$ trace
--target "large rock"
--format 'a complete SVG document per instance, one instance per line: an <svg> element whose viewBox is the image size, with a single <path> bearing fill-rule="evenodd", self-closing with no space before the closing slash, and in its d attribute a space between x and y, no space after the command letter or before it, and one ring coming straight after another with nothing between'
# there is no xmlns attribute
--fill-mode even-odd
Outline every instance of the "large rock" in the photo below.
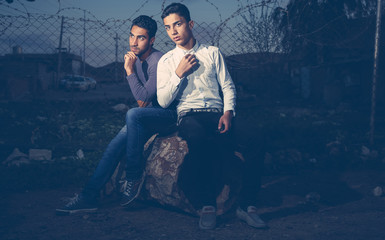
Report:
<svg viewBox="0 0 385 240"><path fill-rule="evenodd" d="M150 138L144 147L144 155L147 159L146 168L146 178L144 187L142 190L141 197L147 200L152 200L166 206L170 206L193 214L198 214L197 210L189 201L184 194L178 182L185 157L188 153L188 148L187 143L175 134L161 137L156 134ZM240 171L234 171L234 167L238 168L241 165L235 162L233 166L227 166L227 173L231 172L231 176L228 174L223 174L232 180L223 179L219 181L223 183L220 193L217 198L217 202L218 214L222 214L231 208L239 192L241 184L240 181ZM122 161L115 172L109 183L107 183L104 193L109 194L116 190L121 191L119 183L125 176ZM240 162L239 152L237 154L236 161Z"/></svg>
<svg viewBox="0 0 385 240"><path fill-rule="evenodd" d="M147 157L145 191L143 191L143 195L146 199L155 200L161 204L176 207L188 212L195 213L195 209L191 205L178 185L178 181L179 175L184 159L188 152L188 147L186 142L177 136L160 137L154 136L147 143L145 146L144 152Z"/></svg>

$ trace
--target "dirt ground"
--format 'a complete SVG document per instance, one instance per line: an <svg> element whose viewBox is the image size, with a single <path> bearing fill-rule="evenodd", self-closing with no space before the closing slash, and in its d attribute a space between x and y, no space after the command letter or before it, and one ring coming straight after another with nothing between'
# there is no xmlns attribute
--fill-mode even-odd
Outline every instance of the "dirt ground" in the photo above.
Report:
<svg viewBox="0 0 385 240"><path fill-rule="evenodd" d="M377 185L385 186L385 179L382 171L350 171L339 173L321 173L309 172L298 175L273 176L265 177L261 195L260 212L262 217L268 224L268 229L259 230L254 229L239 221L232 211L218 218L218 227L214 230L203 231L199 229L196 217L150 203L138 201L132 208L123 208L119 206L119 198L113 197L102 200L100 209L95 213L66 216L56 216L54 209L59 206L78 189L37 190L13 193L8 193L0 197L1 214L0 239L7 239L134 239L142 240L167 239L205 239L209 240L218 239L277 239L298 240L302 239L323 240L357 240L361 239L382 240L385 235L385 197L374 197L372 191ZM319 192L319 198L311 199L311 191Z"/></svg>
<svg viewBox="0 0 385 240"><path fill-rule="evenodd" d="M358 129L358 119L350 117L340 126L338 120L319 120L320 113L305 114L303 118L309 119L319 127L310 126L306 131L290 132L285 136L286 128L276 130L275 122L270 128L275 130L278 137L267 138L267 149L270 153L270 165L265 166L267 170L262 179L262 187L258 204L260 215L268 224L268 229L253 229L236 218L234 209L219 217L216 230L199 230L197 217L150 202L138 201L130 208L119 207L119 196L112 196L102 199L99 210L95 213L79 214L68 216L55 216L55 208L63 206L80 188L82 184L62 184L56 187L51 185L60 183L54 181L56 176L40 176L44 180L29 179L35 186L41 183L44 187L22 187L15 189L0 189L0 239L8 240L25 239L31 240L60 239L98 239L181 240L259 239L316 240L383 240L385 235L385 195L374 196L373 191L376 187L385 187L384 169L380 167L335 167L325 168L330 162L322 162L322 156L336 162L340 159L346 160L355 157L351 154L362 146L354 135L348 135L341 126L350 125ZM104 86L88 93L70 92L50 92L44 97L56 100L77 99L90 100L95 99L126 98L127 87ZM323 145L334 139L320 139L324 136L318 132L329 133L322 126L331 121L330 126L337 126L339 136L345 134L338 146L330 151L334 155L326 155L320 151L331 150L326 147L300 149L307 144L312 146ZM6 156L13 145L22 140L15 137L11 133L7 134L1 133L0 143L8 148L1 150L2 158ZM42 125L35 141L37 145L40 135L57 136L52 125L46 131ZM278 123L284 126L290 113L280 108ZM298 165L295 171L279 171L279 167L288 162ZM2 130L19 128L32 120L26 120L17 124L11 123ZM250 135L245 142L252 142L250 148L264 141ZM240 130L246 133L268 128L268 124L257 128ZM95 143L95 136L90 134L89 138L98 149L106 143ZM55 145L55 150L63 152L67 149L62 147L64 140ZM15 171L20 175L13 177L14 181L32 172ZM1 182L0 186L6 186L10 178L0 176ZM318 166L308 167L308 158L317 161ZM291 149L284 155L280 149L283 144ZM10 170L4 165L0 165L0 169L3 174ZM36 130L31 126L22 128L23 132ZM82 123L87 131L84 121L73 121L73 126ZM79 135L73 135L73 140L83 141ZM40 111L39 116L51 118L48 114ZM306 144L292 144L300 138ZM19 119L18 113L14 112L11 119ZM248 112L241 110L239 116L247 116ZM307 152L318 152L318 159ZM98 114L101 112L89 108L89 112ZM77 150L73 142L70 146L73 151ZM268 145L273 144L280 145L275 149ZM319 134L320 138L314 139L310 137ZM247 121L256 121L253 115ZM8 110L2 109L1 113L8 114ZM264 112L258 107L259 116ZM62 170L62 174L68 174L68 170ZM50 185L42 182L52 180ZM331 133L336 133L335 129L330 129ZM72 125L68 124L70 134ZM382 156L382 149L377 153ZM93 150L89 147L87 154ZM82 134L81 129L75 129ZM287 170L290 165L284 165ZM310 128L315 130L309 133ZM317 143L312 145L309 141Z"/></svg>

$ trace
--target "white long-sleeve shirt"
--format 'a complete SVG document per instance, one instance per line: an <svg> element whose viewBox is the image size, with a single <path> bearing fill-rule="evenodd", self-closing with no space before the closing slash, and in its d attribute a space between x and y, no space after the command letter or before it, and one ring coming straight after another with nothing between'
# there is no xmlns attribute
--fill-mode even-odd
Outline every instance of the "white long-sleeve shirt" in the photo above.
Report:
<svg viewBox="0 0 385 240"><path fill-rule="evenodd" d="M228 71L223 56L217 47L196 43L193 48L187 51L177 47L162 56L158 63L157 74L157 98L158 102L162 107L166 108L175 100L178 113L192 108L216 108L221 109L225 112L231 109L235 114L236 96L236 92L234 84ZM194 67L194 71L186 77L179 78L175 72L181 60L186 54L194 54L198 61L198 65ZM223 94L223 100L221 97L221 91Z"/></svg>

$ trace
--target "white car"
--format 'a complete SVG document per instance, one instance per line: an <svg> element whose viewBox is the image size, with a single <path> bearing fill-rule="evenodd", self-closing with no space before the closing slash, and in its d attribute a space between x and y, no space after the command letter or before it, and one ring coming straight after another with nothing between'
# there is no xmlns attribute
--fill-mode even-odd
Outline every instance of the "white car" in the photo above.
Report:
<svg viewBox="0 0 385 240"><path fill-rule="evenodd" d="M60 79L59 83L59 87L60 89L64 89L66 88L66 84L67 80L71 78L73 76L67 76L69 75L65 76L61 79Z"/></svg>
<svg viewBox="0 0 385 240"><path fill-rule="evenodd" d="M95 79L94 81L94 79L90 77L86 77L86 80L90 82L90 89L96 89L96 87L97 83Z"/></svg>
<svg viewBox="0 0 385 240"><path fill-rule="evenodd" d="M88 81L86 77L82 76L78 76L74 75L76 76L72 76L66 80L65 84L65 88L68 90L74 90L87 91L92 88L92 83L89 81Z"/></svg>

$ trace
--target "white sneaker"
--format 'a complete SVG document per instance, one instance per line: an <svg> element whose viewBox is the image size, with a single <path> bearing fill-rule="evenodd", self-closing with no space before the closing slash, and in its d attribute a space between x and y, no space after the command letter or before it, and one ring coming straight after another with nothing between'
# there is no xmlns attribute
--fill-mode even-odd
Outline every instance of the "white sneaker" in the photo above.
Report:
<svg viewBox="0 0 385 240"><path fill-rule="evenodd" d="M216 208L212 206L204 206L201 211L200 214L199 227L202 229L206 230L210 229L214 229L216 225Z"/></svg>
<svg viewBox="0 0 385 240"><path fill-rule="evenodd" d="M247 211L248 212L245 211L239 207L237 208L236 213L237 217L242 220L246 222L249 225L256 228L266 228L267 226L265 222L261 219L257 213L257 208L254 206L248 206Z"/></svg>

